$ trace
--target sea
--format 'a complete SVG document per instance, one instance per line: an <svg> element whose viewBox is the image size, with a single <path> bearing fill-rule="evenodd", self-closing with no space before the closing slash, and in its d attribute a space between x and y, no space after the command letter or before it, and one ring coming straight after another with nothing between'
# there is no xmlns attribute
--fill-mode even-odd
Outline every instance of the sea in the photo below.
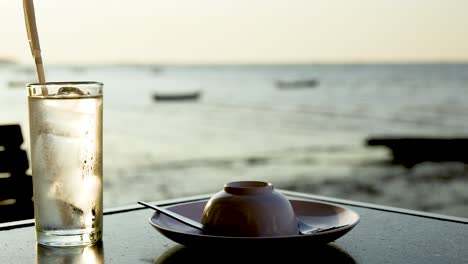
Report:
<svg viewBox="0 0 468 264"><path fill-rule="evenodd" d="M104 84L104 208L136 204L140 200L151 201L218 192L226 182L242 180L270 181L276 188L461 217L468 217L468 165L458 162L425 162L410 168L391 163L391 152L384 147L368 146L365 141L372 136L396 136L468 137L468 64L332 64L264 65L46 65L46 80L51 81L98 81ZM23 148L29 153L29 131L26 83L36 81L34 65L12 64L0 64L0 124L21 124L24 140ZM201 96L195 100L173 101L160 101L153 98L154 93L182 93L200 90ZM316 85L279 87L278 82L293 82L314 80Z"/></svg>

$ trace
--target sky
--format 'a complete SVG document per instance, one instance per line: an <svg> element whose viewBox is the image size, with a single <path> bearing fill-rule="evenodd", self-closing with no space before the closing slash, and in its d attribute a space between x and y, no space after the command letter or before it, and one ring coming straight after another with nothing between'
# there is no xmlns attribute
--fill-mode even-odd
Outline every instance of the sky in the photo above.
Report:
<svg viewBox="0 0 468 264"><path fill-rule="evenodd" d="M103 64L112 63L185 64L224 63L262 63L419 62L468 62L468 0L164 0L97 0L49 0L41 1L35 0L36 16L44 64L77 63ZM23 0L0 0L0 58L9 58L22 63L32 62L24 21Z"/></svg>

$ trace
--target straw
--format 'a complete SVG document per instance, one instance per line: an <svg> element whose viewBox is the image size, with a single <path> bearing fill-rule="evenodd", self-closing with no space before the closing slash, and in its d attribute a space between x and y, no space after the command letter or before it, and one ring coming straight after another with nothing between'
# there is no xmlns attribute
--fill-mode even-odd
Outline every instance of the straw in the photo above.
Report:
<svg viewBox="0 0 468 264"><path fill-rule="evenodd" d="M23 0L24 13L26 26L28 37L28 39L30 46L33 58L34 58L37 72L39 81L42 84L46 82L45 77L43 64L38 34L35 15L34 6L33 0ZM42 92L43 95L47 95L47 88L43 85Z"/></svg>

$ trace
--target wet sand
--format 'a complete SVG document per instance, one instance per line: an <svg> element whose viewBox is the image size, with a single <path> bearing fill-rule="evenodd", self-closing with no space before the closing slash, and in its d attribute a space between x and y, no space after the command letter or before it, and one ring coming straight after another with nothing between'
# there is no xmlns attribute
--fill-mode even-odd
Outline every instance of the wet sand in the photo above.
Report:
<svg viewBox="0 0 468 264"><path fill-rule="evenodd" d="M304 179L282 186L287 189L364 202L441 214L463 217L468 217L468 194L467 190L468 182L468 166L461 163L434 163L426 162L409 169L391 166L355 168L353 179L349 178L335 179L324 179L317 182L308 181Z"/></svg>
<svg viewBox="0 0 468 264"><path fill-rule="evenodd" d="M328 151L320 154L294 151L287 159L285 155L278 157L273 154L238 158L215 158L204 160L190 160L156 163L136 168L116 171L118 181L107 182L105 186L105 206L115 206L125 204L134 204L139 199L150 201L192 195L213 193L221 189L225 182L240 180L259 180L272 182L276 188L382 205L468 218L468 165L459 162L421 163L409 169L399 165L391 165L387 152L374 150L375 159L364 161L358 158L358 151L354 150L352 154L347 155L344 150ZM124 192L125 196L119 195Z"/></svg>

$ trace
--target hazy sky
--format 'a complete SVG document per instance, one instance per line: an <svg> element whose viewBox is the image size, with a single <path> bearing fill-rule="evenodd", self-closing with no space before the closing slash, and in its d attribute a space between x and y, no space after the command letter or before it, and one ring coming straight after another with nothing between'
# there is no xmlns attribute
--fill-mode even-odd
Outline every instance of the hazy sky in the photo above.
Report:
<svg viewBox="0 0 468 264"><path fill-rule="evenodd" d="M144 63L204 63L337 62L396 61L468 61L468 0L163 0L42 0L35 0L35 7L42 52L45 63L103 63L123 62ZM8 57L24 63L32 62L31 54L28 46L21 0L0 0L0 57Z"/></svg>

